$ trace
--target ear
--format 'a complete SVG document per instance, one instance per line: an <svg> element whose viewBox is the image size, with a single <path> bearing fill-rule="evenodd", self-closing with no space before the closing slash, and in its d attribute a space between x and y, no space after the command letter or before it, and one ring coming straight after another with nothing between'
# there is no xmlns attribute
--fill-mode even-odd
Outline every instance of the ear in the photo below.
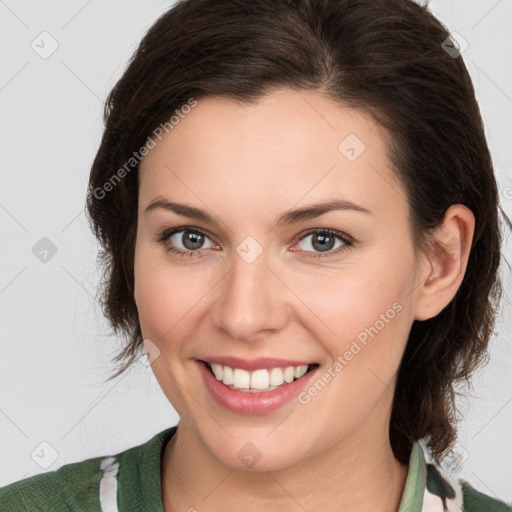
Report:
<svg viewBox="0 0 512 512"><path fill-rule="evenodd" d="M415 309L415 320L426 320L435 316L447 306L455 295L463 279L466 269L474 233L475 219L471 210L462 204L456 204L450 206L446 212L442 223L431 235L431 239L428 243L428 252L424 256L421 272L423 281L418 288Z"/></svg>

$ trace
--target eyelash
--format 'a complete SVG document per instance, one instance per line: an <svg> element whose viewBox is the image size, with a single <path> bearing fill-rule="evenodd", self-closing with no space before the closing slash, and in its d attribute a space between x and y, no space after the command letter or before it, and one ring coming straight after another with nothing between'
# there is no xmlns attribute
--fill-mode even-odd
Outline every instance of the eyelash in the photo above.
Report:
<svg viewBox="0 0 512 512"><path fill-rule="evenodd" d="M311 229L296 239L296 242L300 242L308 236L312 234L326 234L342 241L343 245L334 250L323 253L317 253L307 254L311 251L305 251L297 250L297 252L303 252L307 258L320 259L337 255L351 248L356 241L344 233L330 229ZM182 257L193 257L205 249L201 249L184 251L168 245L167 243L170 237L175 234L181 232L191 232L196 234L200 234L208 238L210 238L206 232L199 228L183 226L185 227L172 228L165 231L158 237L156 241L164 246L165 251Z"/></svg>

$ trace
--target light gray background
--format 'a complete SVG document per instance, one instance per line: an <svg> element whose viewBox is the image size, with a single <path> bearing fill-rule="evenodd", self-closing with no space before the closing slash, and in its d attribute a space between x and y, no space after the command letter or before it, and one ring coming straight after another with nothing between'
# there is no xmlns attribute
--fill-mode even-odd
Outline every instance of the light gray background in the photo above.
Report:
<svg viewBox="0 0 512 512"><path fill-rule="evenodd" d="M148 367L141 363L118 381L102 384L111 368L109 361L120 342L108 336L108 328L94 299L99 277L96 261L97 246L86 221L83 210L89 170L102 133L101 111L106 94L121 74L142 35L171 2L152 0L54 1L0 0L0 31L1 37L0 96L2 119L0 126L0 211L1 218L0 305L1 346L0 363L0 486L86 458L119 452L146 440L179 420ZM430 7L450 29L462 35L469 45L463 56L475 84L498 177L503 208L512 216L512 135L512 2L508 0L439 0L430 2ZM512 311L509 294L505 296L496 337L492 339L491 361L475 380L471 399L460 402L465 418L460 427L461 452L467 451L460 474L482 491L512 502ZM58 252L44 264L31 251L42 237L50 238ZM30 46L34 40L40 53L51 50L52 38L59 44L55 52L44 59ZM511 290L511 273L504 267L505 288ZM503 253L512 262L510 237ZM44 30L52 36L39 36Z"/></svg>

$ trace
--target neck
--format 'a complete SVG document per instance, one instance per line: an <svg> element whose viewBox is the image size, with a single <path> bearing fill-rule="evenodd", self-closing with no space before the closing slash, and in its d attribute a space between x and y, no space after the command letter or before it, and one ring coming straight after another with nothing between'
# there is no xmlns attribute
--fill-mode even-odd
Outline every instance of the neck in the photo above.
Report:
<svg viewBox="0 0 512 512"><path fill-rule="evenodd" d="M165 449L162 473L162 491L165 512L174 512L180 510L196 510L205 512L228 509L233 512L251 510L292 512L297 510L361 512L371 510L382 512L397 512L409 469L394 458L388 436L360 430L351 440L345 439L326 453L316 455L284 469L268 472L244 471L234 470L223 465L207 451L192 431L180 423L178 430Z"/></svg>

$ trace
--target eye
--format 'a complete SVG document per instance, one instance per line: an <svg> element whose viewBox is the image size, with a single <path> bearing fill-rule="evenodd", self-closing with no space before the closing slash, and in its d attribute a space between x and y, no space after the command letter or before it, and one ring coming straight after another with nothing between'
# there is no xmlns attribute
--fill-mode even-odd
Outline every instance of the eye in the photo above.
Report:
<svg viewBox="0 0 512 512"><path fill-rule="evenodd" d="M320 251L312 254L305 254L306 257L310 257L318 259L335 255L347 250L353 245L354 241L349 237L343 233L329 229L317 229L308 231L305 235L300 238L299 243L303 243L303 247L299 251L307 253L312 251Z"/></svg>
<svg viewBox="0 0 512 512"><path fill-rule="evenodd" d="M198 228L190 227L181 227L170 229L165 231L157 238L157 242L161 243L166 251L183 257L201 257L201 252L205 249L209 249L219 247L212 242L206 232ZM298 249L290 249L294 252L301 252L306 257L317 259L334 256L350 248L354 244L354 240L346 234L330 229L316 229L309 231L299 239L299 244L303 243L302 247ZM205 246L206 240L210 240L210 245Z"/></svg>
<svg viewBox="0 0 512 512"><path fill-rule="evenodd" d="M209 240L208 234L198 228L186 227L168 229L159 237L157 241L163 244L166 251L184 257L191 257L196 256L200 253L202 249L207 249L215 246L212 241L210 246L204 247L205 240Z"/></svg>

